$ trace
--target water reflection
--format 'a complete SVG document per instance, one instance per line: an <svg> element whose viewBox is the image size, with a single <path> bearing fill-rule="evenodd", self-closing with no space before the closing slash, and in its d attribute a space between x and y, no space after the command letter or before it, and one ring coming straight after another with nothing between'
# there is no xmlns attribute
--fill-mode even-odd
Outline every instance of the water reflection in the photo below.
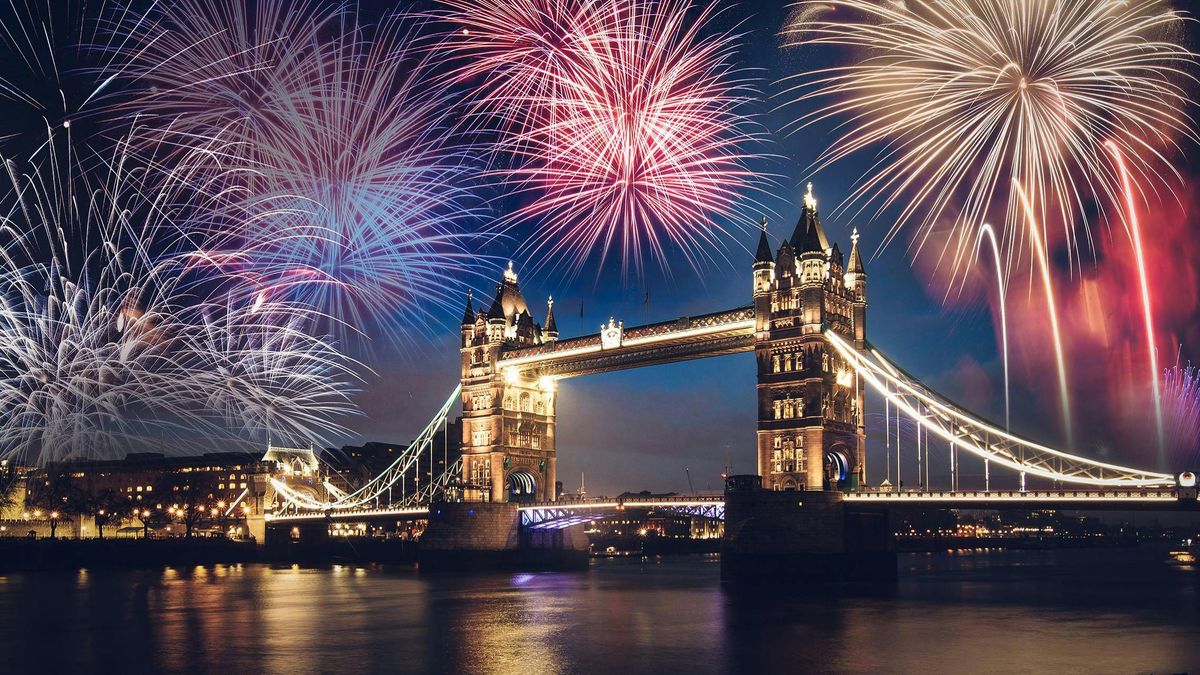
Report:
<svg viewBox="0 0 1200 675"><path fill-rule="evenodd" d="M1193 568L1165 566L1152 552L1111 550L905 556L898 585L807 588L800 568L795 579L767 588L722 587L717 558L597 561L588 573L422 576L408 570L335 566L326 570L233 565L174 569L0 575L0 651L10 672L142 672L158 670L205 673L406 672L742 672L1049 671L1182 671L1200 662L1197 622L1200 615Z"/></svg>

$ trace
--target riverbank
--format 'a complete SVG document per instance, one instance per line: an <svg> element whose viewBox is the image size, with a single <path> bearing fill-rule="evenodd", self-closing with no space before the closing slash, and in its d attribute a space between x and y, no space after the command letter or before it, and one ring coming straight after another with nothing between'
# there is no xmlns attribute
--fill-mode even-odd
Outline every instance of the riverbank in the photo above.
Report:
<svg viewBox="0 0 1200 675"><path fill-rule="evenodd" d="M127 568L260 562L261 556L254 541L236 541L225 539L48 539L0 538L0 571L69 570L83 568Z"/></svg>
<svg viewBox="0 0 1200 675"><path fill-rule="evenodd" d="M316 566L336 564L369 564L416 565L420 542L395 539L336 538L317 544L282 542L259 548L254 541L235 541L217 538L169 539L44 539L0 538L0 572L105 568L134 568L245 563ZM1136 546L1136 542L1076 543L1053 540L1010 540L947 538L897 541L897 550L906 553L936 552L950 550L1031 550L1067 548L1124 548ZM715 554L719 552L720 539L598 538L592 544L592 557L676 556L694 554ZM504 564L483 560L468 569L518 569L522 567L519 558Z"/></svg>
<svg viewBox="0 0 1200 675"><path fill-rule="evenodd" d="M334 538L314 545L287 541L260 547L254 542L211 538L175 539L42 539L10 538L0 540L0 571L69 570L83 568L130 568L245 563L292 564L319 566L334 564L381 564L414 565L418 560L419 542L398 539ZM719 552L720 540L646 539L641 541L611 540L597 541L593 547L593 557L615 555L664 556ZM522 567L520 555L514 555L512 560L497 561L481 559L466 568L471 569L518 569ZM445 565L446 570L460 565Z"/></svg>

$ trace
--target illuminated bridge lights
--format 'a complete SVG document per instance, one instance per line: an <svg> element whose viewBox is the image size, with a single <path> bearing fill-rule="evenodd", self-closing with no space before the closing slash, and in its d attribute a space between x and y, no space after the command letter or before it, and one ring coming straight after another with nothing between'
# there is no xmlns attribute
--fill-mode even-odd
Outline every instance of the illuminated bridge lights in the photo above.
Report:
<svg viewBox="0 0 1200 675"><path fill-rule="evenodd" d="M864 382L931 434L986 460L1019 472L1056 481L1101 487L1126 488L1169 488L1176 485L1176 478L1169 474L1146 471L1100 462L1054 449L1020 437L985 422L943 398L897 367L874 348L867 353L859 352L833 331L825 330L830 343Z"/></svg>
<svg viewBox="0 0 1200 675"><path fill-rule="evenodd" d="M986 509L990 505L1027 504L1033 507L1060 503L1075 504L1117 504L1151 503L1164 504L1190 502L1195 499L1174 489L1127 489L999 491L908 491L900 492L870 491L846 493L843 498L846 504L877 504L882 505L927 504L973 506ZM524 506L518 509L523 527L534 529L560 529L595 521L626 509L659 509L723 521L725 503L723 497L697 498L634 500L602 500L586 502L549 502ZM327 518L336 520L362 518L428 516L428 506L403 507L266 516L270 522L318 521Z"/></svg>
<svg viewBox="0 0 1200 675"><path fill-rule="evenodd" d="M525 506L519 509L522 526L531 529L563 529L576 525L591 522L628 508L668 510L679 513L718 520L724 520L724 500L720 497L695 497L691 498L677 498L618 500L604 500L593 502L556 502Z"/></svg>
<svg viewBox="0 0 1200 675"><path fill-rule="evenodd" d="M846 503L938 503L943 502L964 504L975 503L981 504L1007 502L1037 503L1068 502L1077 503L1098 502L1175 502L1180 500L1179 494L1174 490L1112 489L1108 490L988 491L937 491L915 492L866 492L845 494Z"/></svg>
<svg viewBox="0 0 1200 675"><path fill-rule="evenodd" d="M349 510L314 513L291 513L279 515L266 514L265 519L270 522L316 521L328 518L336 520L376 517L392 517L427 516L429 512L429 506L413 506L409 507L384 508L364 510Z"/></svg>
<svg viewBox="0 0 1200 675"><path fill-rule="evenodd" d="M412 444L405 449L388 468L359 488L348 494L337 491L332 501L319 501L307 494L293 489L282 481L272 478L269 482L286 504L293 505L298 509L323 513L328 510L345 511L356 509L375 503L409 472L428 449L440 427L444 425L450 411L458 400L461 392L461 384L456 387L438 412ZM415 506L422 501L429 502L436 483L428 485L428 493L415 493L405 506ZM452 474L454 467L447 467L447 472L439 479L443 484Z"/></svg>

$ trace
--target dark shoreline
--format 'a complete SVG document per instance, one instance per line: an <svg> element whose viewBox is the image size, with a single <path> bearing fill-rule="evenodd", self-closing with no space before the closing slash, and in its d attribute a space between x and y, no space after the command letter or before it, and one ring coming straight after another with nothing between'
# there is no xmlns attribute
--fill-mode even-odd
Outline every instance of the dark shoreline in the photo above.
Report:
<svg viewBox="0 0 1200 675"><path fill-rule="evenodd" d="M322 545L283 544L259 548L255 542L205 538L154 540L132 539L10 539L0 539L0 573L11 572L92 568L134 568L168 566L178 567L219 564L260 563L274 565L387 564L416 565L419 545L412 541L365 539L332 540ZM951 550L1035 550L1091 548L1124 548L1165 543L1161 542L1082 542L1047 540L998 541L994 539L965 539L958 538L897 542L897 553L933 553ZM619 542L601 539L594 543L591 557L669 556L719 553L719 540L647 539L638 548L617 546ZM609 545L616 547L612 553L605 552ZM478 569L481 565L467 565L467 569Z"/></svg>

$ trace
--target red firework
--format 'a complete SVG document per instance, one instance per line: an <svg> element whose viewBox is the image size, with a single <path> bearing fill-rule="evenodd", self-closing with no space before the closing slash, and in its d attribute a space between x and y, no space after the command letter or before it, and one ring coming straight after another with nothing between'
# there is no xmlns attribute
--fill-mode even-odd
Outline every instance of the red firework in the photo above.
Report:
<svg viewBox="0 0 1200 675"><path fill-rule="evenodd" d="M710 4L699 8L690 0L604 0L480 2L454 0L457 36L449 42L460 55L473 57L455 71L459 79L474 81L476 109L499 121L500 148L515 164L503 174L511 189L529 201L506 219L511 224L538 222L539 228L526 242L524 251L566 266L576 274L594 254L602 261L618 248L624 269L635 268L640 277L647 256L667 270L667 248L675 248L694 269L723 245L727 230L721 224L757 185L757 178L748 170L746 149L760 134L743 109L754 93L750 82L734 63L736 34L712 29L717 11Z"/></svg>

